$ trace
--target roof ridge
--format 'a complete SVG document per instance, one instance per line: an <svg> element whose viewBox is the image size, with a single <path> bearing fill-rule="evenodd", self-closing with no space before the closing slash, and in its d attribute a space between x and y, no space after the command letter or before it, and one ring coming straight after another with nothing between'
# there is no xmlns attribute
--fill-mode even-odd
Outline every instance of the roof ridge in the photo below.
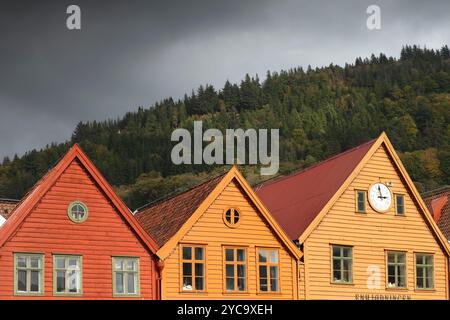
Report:
<svg viewBox="0 0 450 320"><path fill-rule="evenodd" d="M16 203L20 202L20 199L3 198L0 198L0 201L10 202L14 202Z"/></svg>
<svg viewBox="0 0 450 320"><path fill-rule="evenodd" d="M194 185L183 191L177 190L169 194L156 199L146 204L139 207L134 210L134 214L136 214L140 212L142 212L142 210L150 208L165 201L167 201L190 191L214 180L227 174L227 172L223 173L221 173L198 184Z"/></svg>
<svg viewBox="0 0 450 320"><path fill-rule="evenodd" d="M376 138L359 145L346 150L331 157L327 158L312 165L308 167L299 169L290 173L286 175L281 175L264 181L258 184L254 187L255 191L261 188L261 187L269 185L292 177L308 171L336 159L337 158L359 149L367 145L375 142L379 138Z"/></svg>
<svg viewBox="0 0 450 320"><path fill-rule="evenodd" d="M445 192L446 191L450 191L450 185L446 185L435 189L424 192L420 195L423 197L427 197L440 194Z"/></svg>

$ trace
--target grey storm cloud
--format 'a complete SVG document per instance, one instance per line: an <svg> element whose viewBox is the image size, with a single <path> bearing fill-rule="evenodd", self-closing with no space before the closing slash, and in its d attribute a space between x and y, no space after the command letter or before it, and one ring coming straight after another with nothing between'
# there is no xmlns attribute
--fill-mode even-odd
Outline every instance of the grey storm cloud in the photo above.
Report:
<svg viewBox="0 0 450 320"><path fill-rule="evenodd" d="M116 118L140 106L149 107L155 102L169 96L177 98L206 82L220 89L226 80L239 81L246 73L264 75L268 69L274 71L300 66L320 66L353 62L356 57L382 52L397 57L403 44L415 44L435 48L450 43L450 4L448 0L426 2L406 0L389 1L361 0L343 1L246 0L122 1L32 1L2 0L0 4L0 157L42 147L52 142L62 142L69 138L77 122L82 121ZM381 7L382 30L371 31L366 28L366 8L374 3ZM72 3L81 7L82 30L71 31L66 28L66 9Z"/></svg>

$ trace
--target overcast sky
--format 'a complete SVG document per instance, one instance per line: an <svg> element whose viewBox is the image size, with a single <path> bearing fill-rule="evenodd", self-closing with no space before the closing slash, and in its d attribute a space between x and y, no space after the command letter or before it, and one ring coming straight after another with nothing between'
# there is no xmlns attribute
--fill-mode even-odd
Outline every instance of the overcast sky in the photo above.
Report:
<svg viewBox="0 0 450 320"><path fill-rule="evenodd" d="M62 142L69 139L77 121L113 119L140 106L148 107L158 100L170 96L177 98L202 84L209 83L220 89L228 78L232 82L240 81L246 73L259 74L262 79L267 70L277 71L298 66L317 66L352 63L357 56L365 57L382 52L397 57L403 44L417 44L439 49L443 44L450 44L450 0L425 1L399 0L384 1L348 0L334 1L255 0L109 1L46 1L0 0L0 157L42 147L52 142ZM81 30L68 30L66 26L66 7L75 3L81 7ZM374 3L381 7L381 30L368 30L366 26L367 7Z"/></svg>

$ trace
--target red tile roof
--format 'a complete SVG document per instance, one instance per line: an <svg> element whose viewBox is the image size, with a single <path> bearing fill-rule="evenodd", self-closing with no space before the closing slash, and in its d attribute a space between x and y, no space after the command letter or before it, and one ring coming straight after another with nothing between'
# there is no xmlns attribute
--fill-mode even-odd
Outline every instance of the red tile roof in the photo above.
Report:
<svg viewBox="0 0 450 320"><path fill-rule="evenodd" d="M0 217L1 215L4 219L8 219L11 214L13 210L16 206L18 204L19 200L7 199L1 199L0 197Z"/></svg>
<svg viewBox="0 0 450 320"><path fill-rule="evenodd" d="M157 242L160 247L164 245L168 240L174 236L177 232L186 222L206 198L219 183L226 174L222 174L190 189L181 193L150 204L137 210L135 217L147 233Z"/></svg>
<svg viewBox="0 0 450 320"><path fill-rule="evenodd" d="M425 203L440 229L446 238L450 241L450 186L445 187L425 193L422 196Z"/></svg>
<svg viewBox="0 0 450 320"><path fill-rule="evenodd" d="M349 150L335 156L299 172L264 182L255 188L256 193L277 221L284 229L288 235L293 240L297 240L323 208L333 196L363 158L377 139L375 139Z"/></svg>

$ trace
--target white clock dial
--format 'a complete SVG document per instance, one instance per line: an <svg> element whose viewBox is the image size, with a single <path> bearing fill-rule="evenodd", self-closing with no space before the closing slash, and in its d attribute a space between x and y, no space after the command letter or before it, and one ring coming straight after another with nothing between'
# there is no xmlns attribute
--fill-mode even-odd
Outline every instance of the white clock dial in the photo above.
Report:
<svg viewBox="0 0 450 320"><path fill-rule="evenodd" d="M369 202L373 209L379 212L384 212L388 211L391 206L392 202L392 194L389 188L385 184L381 183L375 183L370 187L369 192Z"/></svg>

